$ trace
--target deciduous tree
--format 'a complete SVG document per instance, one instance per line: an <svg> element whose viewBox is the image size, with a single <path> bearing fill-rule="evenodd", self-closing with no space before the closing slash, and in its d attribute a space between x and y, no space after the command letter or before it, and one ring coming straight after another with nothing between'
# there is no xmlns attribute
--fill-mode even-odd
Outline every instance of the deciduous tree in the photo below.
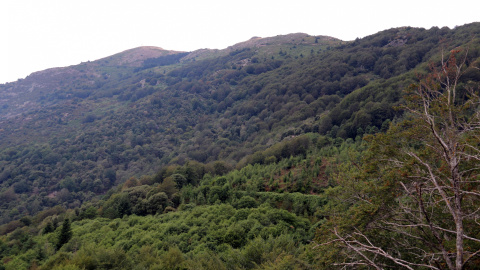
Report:
<svg viewBox="0 0 480 270"><path fill-rule="evenodd" d="M335 264L350 267L365 265L378 269L397 267L409 269L470 269L479 263L480 245L480 165L480 101L478 84L460 82L461 75L468 67L466 53L455 49L447 59L443 58L438 68L432 65L430 73L422 77L419 83L410 87L407 91L405 108L407 115L405 120L391 127L387 133L373 137L369 160L365 166L351 169L354 173L342 172L349 180L344 179L340 190L350 196L341 206L349 210L340 214L338 206L329 211L330 221L324 229L330 230L330 238L323 237L324 245L347 249L337 258Z"/></svg>

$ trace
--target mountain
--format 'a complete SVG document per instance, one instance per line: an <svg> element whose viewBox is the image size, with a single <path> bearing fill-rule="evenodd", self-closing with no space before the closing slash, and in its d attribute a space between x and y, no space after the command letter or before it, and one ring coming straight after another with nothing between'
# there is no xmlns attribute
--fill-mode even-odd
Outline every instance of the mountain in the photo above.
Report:
<svg viewBox="0 0 480 270"><path fill-rule="evenodd" d="M79 65L60 68L53 68L33 73L27 77L16 82L3 85L0 94L0 107L2 108L0 119L11 118L30 111L56 104L57 100L48 97L53 95L58 92L62 92L63 97L69 94L67 89L74 87L78 84L84 87L94 87L100 78L107 75L112 69L119 73L121 68L128 72L133 68L141 66L145 60L168 55L180 53L175 51L169 51L156 47L139 47L91 62L83 63Z"/></svg>
<svg viewBox="0 0 480 270"><path fill-rule="evenodd" d="M263 38L255 37L222 50L203 49L192 52L169 51L154 47L135 48L95 61L37 72L22 80L0 86L0 269L326 269L362 266L395 269L400 266L444 268L456 257L461 269L474 269L478 263L478 172L478 133L474 127L478 126L476 95L480 81L480 22L453 28L393 28L353 41L346 42L330 37L299 33ZM455 102L445 99L441 82L447 77L455 84ZM459 206L468 213L459 219L452 218L449 201L464 197ZM457 176L456 169L461 170L459 185L435 186L436 180ZM468 152L457 166L448 157L458 155L458 142L463 143L460 151ZM450 138L444 145L434 138ZM462 196L451 195L460 186ZM450 105L455 109L448 114L442 114ZM460 229L465 234L451 234ZM461 219L463 226L454 226Z"/></svg>
<svg viewBox="0 0 480 270"><path fill-rule="evenodd" d="M197 162L228 171L254 162L267 149L301 134L316 133L340 140L357 138L386 129L392 120L401 116L402 112L393 108L401 102L401 92L416 79L415 74L425 72L430 61L437 61L442 50L468 46L470 61L477 61L479 24L475 23L451 29L393 28L355 41L347 42L324 36L311 36L300 33L264 38L255 37L222 50L200 50L192 52L169 51L154 47L140 47L98 60L64 68L54 68L34 73L21 81L0 85L0 183L1 224L60 204L68 208L75 208L131 178L154 174L167 165ZM478 79L478 72L469 69L467 79Z"/></svg>

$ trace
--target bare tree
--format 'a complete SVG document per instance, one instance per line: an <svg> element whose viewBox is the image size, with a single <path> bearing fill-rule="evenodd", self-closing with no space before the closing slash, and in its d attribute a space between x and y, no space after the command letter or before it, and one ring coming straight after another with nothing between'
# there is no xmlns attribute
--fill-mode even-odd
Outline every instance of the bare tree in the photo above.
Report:
<svg viewBox="0 0 480 270"><path fill-rule="evenodd" d="M464 269L479 262L480 245L480 102L478 84L474 87L460 80L461 75L467 68L467 53L459 50L450 51L448 59L442 56L441 64L437 67L431 66L431 72L421 77L420 83L409 88L407 92L405 110L409 115L408 119L391 128L388 133L379 135L374 138L377 149L382 149L376 159L391 172L395 170L395 198L387 205L379 206L383 211L375 210L375 219L361 229L355 228L348 230L332 229L334 239L322 245L335 243L341 245L350 251L348 260L336 263L345 267L364 265L379 269L389 268L393 265L407 269ZM389 244L376 244L375 232L387 231L392 238ZM363 197L363 201L369 202L368 197Z"/></svg>

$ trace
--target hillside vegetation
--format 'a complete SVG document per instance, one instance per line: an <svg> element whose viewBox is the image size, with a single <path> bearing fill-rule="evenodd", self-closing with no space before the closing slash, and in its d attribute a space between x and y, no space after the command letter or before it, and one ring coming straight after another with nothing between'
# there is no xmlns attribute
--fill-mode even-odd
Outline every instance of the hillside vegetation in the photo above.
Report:
<svg viewBox="0 0 480 270"><path fill-rule="evenodd" d="M422 138L429 126L422 131L411 111L417 99L409 94L421 80L432 89L441 89L444 77L434 69L449 60L449 66L462 64L460 77L456 79L455 111L466 111L458 120L473 120L477 106L473 101L480 79L480 24L474 23L453 29L443 28L422 29L407 27L386 30L348 43L330 37L293 34L268 38L255 38L222 50L201 50L193 52L178 52L149 47L135 49L89 63L37 72L22 80L0 86L0 231L0 268L13 269L326 269L336 266L398 267L404 261L416 261L411 265L427 265L426 260L396 254L410 249L406 243L423 249L431 239L451 238L430 233L417 237L417 244L399 238L416 233L381 229L384 225L417 217L398 213L397 199L403 187L415 194L415 183L396 181L416 172L415 162L432 154L427 146L435 144ZM381 238L399 240L395 250L384 251L401 259L378 259L374 251L388 246ZM478 226L468 220L464 231L473 239L479 234ZM447 259L432 257L438 269L452 269ZM405 161L398 150L413 147L410 157L418 155L419 159ZM464 267L474 269L476 257L467 252ZM378 244L361 251L362 235ZM430 250L453 252L453 245L430 246ZM477 200L470 198L461 204L476 210ZM476 173L476 165L468 163L463 169L470 175ZM464 144L476 150L476 138L473 134ZM438 121L447 117L435 115L445 108L440 105L433 113ZM476 181L472 181L467 192L477 193ZM477 243L470 238L468 249L477 250ZM428 211L441 212L433 202ZM450 223L435 224L453 230ZM412 167L395 169L404 162ZM459 106L471 98L473 105ZM398 157L398 163L383 164ZM427 80L428 74L440 74Z"/></svg>

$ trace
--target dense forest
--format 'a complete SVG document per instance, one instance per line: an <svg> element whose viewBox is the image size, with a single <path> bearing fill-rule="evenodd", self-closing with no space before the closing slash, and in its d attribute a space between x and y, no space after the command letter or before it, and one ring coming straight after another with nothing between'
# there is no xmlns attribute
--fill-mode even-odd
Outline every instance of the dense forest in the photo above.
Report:
<svg viewBox="0 0 480 270"><path fill-rule="evenodd" d="M348 42L329 37L295 34L266 38L253 38L225 49L180 52L138 48L99 60L74 66L37 72L22 80L0 86L0 269L475 269L480 265L479 188L478 175L479 143L480 24L475 23L450 29L394 28Z"/></svg>

